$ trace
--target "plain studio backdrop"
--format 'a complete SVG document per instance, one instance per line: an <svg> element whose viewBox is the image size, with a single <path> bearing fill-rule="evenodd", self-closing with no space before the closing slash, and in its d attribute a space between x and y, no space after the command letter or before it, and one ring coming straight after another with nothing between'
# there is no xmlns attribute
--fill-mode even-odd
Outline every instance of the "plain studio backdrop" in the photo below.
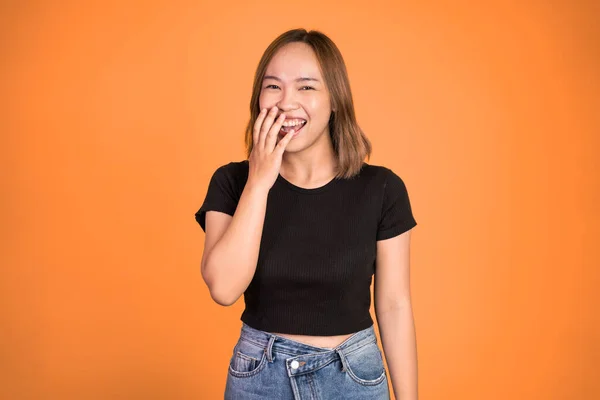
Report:
<svg viewBox="0 0 600 400"><path fill-rule="evenodd" d="M600 399L599 249L600 53L599 1L474 2L330 1L277 2L135 1L14 1L0 3L2 238L0 289L0 398L12 399L222 399L229 358L241 325L242 299L230 308L213 303L199 273L204 234L193 218L206 192L210 176L219 165L244 159L243 137L254 70L264 49L280 32L299 27L322 30L338 44L347 64L359 123L374 144L370 163L390 167L406 181L418 226L413 233L411 277L419 356L419 386L421 399Z"/></svg>

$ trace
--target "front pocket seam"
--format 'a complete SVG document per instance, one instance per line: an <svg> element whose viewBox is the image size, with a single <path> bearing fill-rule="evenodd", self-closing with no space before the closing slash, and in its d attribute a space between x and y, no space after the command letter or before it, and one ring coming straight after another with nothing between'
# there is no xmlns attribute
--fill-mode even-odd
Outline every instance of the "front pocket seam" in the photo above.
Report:
<svg viewBox="0 0 600 400"><path fill-rule="evenodd" d="M380 384L386 377L386 373L385 369L379 377L373 380L365 380L358 377L352 372L351 367L348 367L347 370L348 373L353 380L362 385L368 386L372 386Z"/></svg>
<svg viewBox="0 0 600 400"><path fill-rule="evenodd" d="M372 386L380 384L386 377L386 372L385 367L383 364L383 360L381 357L382 366L383 366L383 370L382 374L378 377L374 379L370 380L366 380L359 377L353 372L351 363L346 359L346 370L352 379L358 383L362 385ZM353 353L365 347L374 343L377 347L377 350L381 356L381 351L377 345L376 340L372 340L357 348L348 353L343 354L346 356Z"/></svg>
<svg viewBox="0 0 600 400"><path fill-rule="evenodd" d="M237 353L241 358L244 358L250 361L256 361L258 364L260 361L260 360L251 356L247 355L243 353L238 350Z"/></svg>
<svg viewBox="0 0 600 400"><path fill-rule="evenodd" d="M255 360L259 362L256 368L251 371L246 372L242 372L234 370L231 366L231 364L230 363L228 367L229 373L235 377L242 378L249 377L253 376L257 374L265 367L266 363L266 353L263 353L261 360L256 359L252 357L245 355L243 355L253 360ZM238 350L237 353L242 354Z"/></svg>

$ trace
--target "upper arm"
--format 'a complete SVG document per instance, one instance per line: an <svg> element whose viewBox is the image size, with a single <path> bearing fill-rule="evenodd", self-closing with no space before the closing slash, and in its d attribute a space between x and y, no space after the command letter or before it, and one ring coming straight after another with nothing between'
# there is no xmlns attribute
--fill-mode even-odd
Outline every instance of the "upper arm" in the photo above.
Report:
<svg viewBox="0 0 600 400"><path fill-rule="evenodd" d="M377 241L376 271L374 278L374 305L376 313L394 307L402 307L410 302L410 248L411 230L408 231L389 239Z"/></svg>
<svg viewBox="0 0 600 400"><path fill-rule="evenodd" d="M410 265L410 239L411 231L417 224L413 214L407 189L403 180L391 170L387 169L387 174L385 183L379 224L377 234L377 251L374 282L374 301L376 310L383 310L393 307L403 306L410 302L410 279L409 275Z"/></svg>
<svg viewBox="0 0 600 400"><path fill-rule="evenodd" d="M233 217L223 212L215 211L207 211L205 217L205 237L203 254L201 264L202 271L209 254L212 249L221 238L227 229Z"/></svg>
<svg viewBox="0 0 600 400"><path fill-rule="evenodd" d="M387 172L382 199L380 216L376 239L378 241L389 239L401 234L409 230L417 225L415 218L414 218L407 188L402 178L389 169L386 169Z"/></svg>
<svg viewBox="0 0 600 400"><path fill-rule="evenodd" d="M209 255L214 247L222 237L230 224L238 203L240 195L240 175L239 164L234 163L230 163L216 169L210 180L203 203L195 214L195 218L197 222L205 232L205 236L204 249L201 264L203 270Z"/></svg>

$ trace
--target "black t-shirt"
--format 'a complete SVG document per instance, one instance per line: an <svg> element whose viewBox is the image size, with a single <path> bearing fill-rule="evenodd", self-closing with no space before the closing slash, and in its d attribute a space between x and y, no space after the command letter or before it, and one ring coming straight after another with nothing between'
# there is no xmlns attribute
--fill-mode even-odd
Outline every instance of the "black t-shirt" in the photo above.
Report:
<svg viewBox="0 0 600 400"><path fill-rule="evenodd" d="M416 226L405 184L399 176L386 167L363 163L360 173L352 179L334 179L322 187L311 189L298 187L279 175L268 195L265 218L255 275L244 294L245 309L240 319L253 328L269 332L327 336L353 333L371 326L373 322L369 312L371 301L370 287L375 269L377 241L394 237ZM248 160L229 163L218 168L211 178L204 202L195 215L196 220L205 231L205 213L212 210L226 213L233 216L248 177Z"/></svg>

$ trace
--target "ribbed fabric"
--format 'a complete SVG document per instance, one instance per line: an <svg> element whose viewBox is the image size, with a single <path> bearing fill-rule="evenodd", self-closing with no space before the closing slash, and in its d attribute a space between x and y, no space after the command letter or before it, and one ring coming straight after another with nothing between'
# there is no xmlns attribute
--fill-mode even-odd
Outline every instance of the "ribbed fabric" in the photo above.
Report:
<svg viewBox="0 0 600 400"><path fill-rule="evenodd" d="M371 302L370 286L375 269L377 241L394 237L416 226L405 184L400 177L388 168L363 163L360 174L351 179L334 179L322 187L310 189L295 186L280 175L269 192L256 272L244 295L245 307L240 319L253 328L269 332L327 336L353 333L373 325L369 310ZM226 213L233 216L248 177L248 160L229 163L218 168L211 178L204 202L195 215L196 220L205 231L205 213L212 210Z"/></svg>

